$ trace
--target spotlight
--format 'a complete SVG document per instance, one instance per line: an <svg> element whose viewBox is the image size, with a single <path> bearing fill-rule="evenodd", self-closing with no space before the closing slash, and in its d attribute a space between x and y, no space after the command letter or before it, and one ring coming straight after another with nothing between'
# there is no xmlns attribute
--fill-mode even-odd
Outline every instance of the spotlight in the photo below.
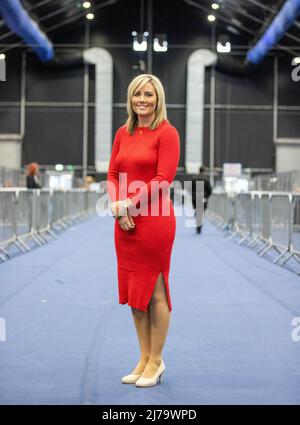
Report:
<svg viewBox="0 0 300 425"><path fill-rule="evenodd" d="M5 54L0 54L0 60L4 60L6 58Z"/></svg>
<svg viewBox="0 0 300 425"><path fill-rule="evenodd" d="M154 51L159 52L166 52L168 49L168 43L166 39L166 35L164 34L157 34L155 38L154 39L153 45Z"/></svg>
<svg viewBox="0 0 300 425"><path fill-rule="evenodd" d="M292 65L296 65L300 64L300 57L295 57L292 62ZM1 54L0 56L1 58Z"/></svg>
<svg viewBox="0 0 300 425"><path fill-rule="evenodd" d="M91 3L88 1L86 1L82 3L83 8L86 8L87 9L91 7Z"/></svg>
<svg viewBox="0 0 300 425"><path fill-rule="evenodd" d="M87 19L89 20L93 20L94 18L94 14L92 13L88 13L86 16Z"/></svg>
<svg viewBox="0 0 300 425"><path fill-rule="evenodd" d="M213 15L208 15L207 19L208 19L209 22L214 22L216 19L217 18Z"/></svg>
<svg viewBox="0 0 300 425"><path fill-rule="evenodd" d="M147 40L147 36L150 34L147 32L142 33L138 33L135 31L132 32L133 40L133 50L136 51L147 51L147 44L148 46Z"/></svg>
<svg viewBox="0 0 300 425"><path fill-rule="evenodd" d="M212 3L211 7L213 8L211 9L218 10L220 7L221 6L217 3Z"/></svg>

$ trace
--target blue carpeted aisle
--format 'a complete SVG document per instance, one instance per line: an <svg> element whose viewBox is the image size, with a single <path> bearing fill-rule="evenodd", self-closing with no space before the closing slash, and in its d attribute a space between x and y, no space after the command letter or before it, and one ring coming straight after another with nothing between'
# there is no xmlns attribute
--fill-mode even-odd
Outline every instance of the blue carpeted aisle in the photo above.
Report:
<svg viewBox="0 0 300 425"><path fill-rule="evenodd" d="M116 260L113 241L113 221L111 217L94 217L88 221L70 229L53 242L0 266L0 316L6 320L7 340L0 343L0 404L260 404L300 404L300 342L294 342L291 337L293 317L300 316L300 279L294 274L258 257L254 252L229 241L219 232L206 222L202 236L194 234L194 229L185 227L184 218L177 216L177 232L172 259L170 281L173 306L172 320L164 354L167 369L159 386L144 389L120 383L121 376L130 372L138 359L138 345L129 307L118 305L116 273Z"/></svg>

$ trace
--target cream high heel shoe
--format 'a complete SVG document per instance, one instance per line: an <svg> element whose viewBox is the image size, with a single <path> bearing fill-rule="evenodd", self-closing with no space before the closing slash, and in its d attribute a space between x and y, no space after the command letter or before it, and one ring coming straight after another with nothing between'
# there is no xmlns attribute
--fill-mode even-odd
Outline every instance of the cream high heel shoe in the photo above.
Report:
<svg viewBox="0 0 300 425"><path fill-rule="evenodd" d="M139 387L148 387L153 386L157 384L161 381L161 377L166 368L164 362L162 361L156 373L153 377L149 378L145 378L141 377L136 381L136 386Z"/></svg>
<svg viewBox="0 0 300 425"><path fill-rule="evenodd" d="M142 374L131 374L124 376L121 381L123 382L121 383L130 384L135 384L137 380L141 377Z"/></svg>

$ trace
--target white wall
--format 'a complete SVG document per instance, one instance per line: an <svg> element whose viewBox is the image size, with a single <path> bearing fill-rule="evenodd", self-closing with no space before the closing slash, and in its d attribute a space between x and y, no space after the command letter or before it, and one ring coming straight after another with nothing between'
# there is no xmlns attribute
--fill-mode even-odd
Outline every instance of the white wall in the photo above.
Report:
<svg viewBox="0 0 300 425"><path fill-rule="evenodd" d="M21 159L22 145L21 141L15 141L11 140L7 141L3 140L0 140L0 166L5 166L3 167L19 169L21 168Z"/></svg>
<svg viewBox="0 0 300 425"><path fill-rule="evenodd" d="M275 144L276 154L276 173L298 170L300 170L300 140L296 139L278 139Z"/></svg>

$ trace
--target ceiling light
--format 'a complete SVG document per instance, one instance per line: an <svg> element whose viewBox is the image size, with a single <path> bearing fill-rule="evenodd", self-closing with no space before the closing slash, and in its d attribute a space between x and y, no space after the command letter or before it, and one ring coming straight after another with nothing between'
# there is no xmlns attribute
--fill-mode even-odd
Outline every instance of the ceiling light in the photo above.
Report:
<svg viewBox="0 0 300 425"><path fill-rule="evenodd" d="M296 65L300 64L300 57L295 57L292 62L292 65ZM1 58L1 54L0 56Z"/></svg>
<svg viewBox="0 0 300 425"><path fill-rule="evenodd" d="M92 13L88 13L86 16L87 19L90 20L94 19L94 14Z"/></svg>
<svg viewBox="0 0 300 425"><path fill-rule="evenodd" d="M136 51L146 51L148 43L147 42L147 36L150 34L147 32L142 33L138 33L135 31L132 32L133 40L133 50Z"/></svg>
<svg viewBox="0 0 300 425"><path fill-rule="evenodd" d="M56 164L55 166L55 170L58 171L63 171L64 169L64 168L63 164Z"/></svg>
<svg viewBox="0 0 300 425"><path fill-rule="evenodd" d="M159 34L154 38L153 43L153 47L154 51L159 52L166 52L168 49L168 43L166 39L166 35L164 34Z"/></svg>
<svg viewBox="0 0 300 425"><path fill-rule="evenodd" d="M220 41L218 41L217 44L217 52L220 53L230 53L231 51L231 43L229 42L223 43Z"/></svg>
<svg viewBox="0 0 300 425"><path fill-rule="evenodd" d="M218 10L220 7L221 6L217 3L212 3L211 7L213 8L211 9Z"/></svg>
<svg viewBox="0 0 300 425"><path fill-rule="evenodd" d="M0 54L0 60L4 60L6 58L5 54Z"/></svg>
<svg viewBox="0 0 300 425"><path fill-rule="evenodd" d="M86 8L87 9L91 7L91 3L87 1L86 1L82 3L83 8Z"/></svg>
<svg viewBox="0 0 300 425"><path fill-rule="evenodd" d="M217 44L217 52L220 53L230 53L231 51L231 44L229 36L226 34L220 34L218 35Z"/></svg>
<svg viewBox="0 0 300 425"><path fill-rule="evenodd" d="M214 22L216 19L217 18L213 15L208 15L207 19L208 19L209 22Z"/></svg>

